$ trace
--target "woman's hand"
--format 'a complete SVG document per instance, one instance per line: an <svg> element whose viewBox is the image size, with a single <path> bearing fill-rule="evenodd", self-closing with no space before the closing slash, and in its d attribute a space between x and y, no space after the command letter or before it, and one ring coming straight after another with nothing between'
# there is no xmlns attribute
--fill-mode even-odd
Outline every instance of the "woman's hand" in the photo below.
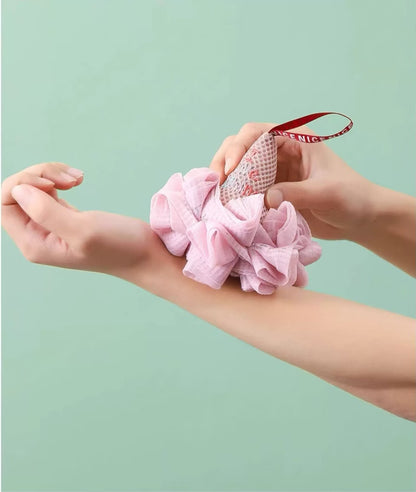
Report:
<svg viewBox="0 0 416 492"><path fill-rule="evenodd" d="M58 196L57 189L66 190L79 185L83 180L83 174L63 163L51 162L33 165L20 172L6 178L2 185L2 224L23 254L30 262L67 268L94 271L122 277L132 271L145 270L151 264L160 266L162 262L169 254L163 244L147 223L139 219L100 211L80 211Z"/></svg>
<svg viewBox="0 0 416 492"><path fill-rule="evenodd" d="M353 231L355 236L358 229L365 229L368 223L374 220L374 208L371 199L377 187L352 169L324 143L302 143L286 137L275 137L278 145L277 170L276 184L269 188L265 196L265 204L269 207L276 207L284 200L291 201L307 220L314 236L325 239L348 239ZM233 171L249 148L260 135L274 127L275 123L246 123L237 134L226 138L209 166L220 174L220 184L224 182L228 174ZM315 135L317 134L304 125L290 131Z"/></svg>

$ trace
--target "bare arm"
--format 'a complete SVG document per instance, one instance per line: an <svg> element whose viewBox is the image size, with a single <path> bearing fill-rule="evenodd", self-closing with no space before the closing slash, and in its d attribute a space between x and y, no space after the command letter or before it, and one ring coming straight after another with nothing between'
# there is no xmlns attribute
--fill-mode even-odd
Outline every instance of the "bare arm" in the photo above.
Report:
<svg viewBox="0 0 416 492"><path fill-rule="evenodd" d="M416 421L416 338L415 321L407 317L338 298L294 287L281 288L273 295L262 296L255 293L246 293L241 290L238 279L230 278L220 290L216 290L185 277L181 271L185 262L184 258L170 257L163 269L163 278L159 277L160 262L139 271L131 271L119 276L179 306L230 334L280 359L305 370L350 393L401 417Z"/></svg>
<svg viewBox="0 0 416 492"><path fill-rule="evenodd" d="M411 275L416 277L416 198L373 184L370 190L371 218L366 225L350 231L347 235L349 239L365 247Z"/></svg>
<svg viewBox="0 0 416 492"><path fill-rule="evenodd" d="M292 287L280 289L274 294L265 296L243 292L237 279L229 279L219 291L185 277L182 272L185 260L171 255L148 225L139 219L100 211L80 211L58 197L56 189L67 189L82 182L82 173L72 183L64 180L61 171L79 173L63 163L40 163L7 178L2 185L2 225L28 260L35 263L99 272L123 278L183 308L232 335L278 358L303 369L361 398L404 418L416 420L416 352L415 321L409 318L330 296Z"/></svg>

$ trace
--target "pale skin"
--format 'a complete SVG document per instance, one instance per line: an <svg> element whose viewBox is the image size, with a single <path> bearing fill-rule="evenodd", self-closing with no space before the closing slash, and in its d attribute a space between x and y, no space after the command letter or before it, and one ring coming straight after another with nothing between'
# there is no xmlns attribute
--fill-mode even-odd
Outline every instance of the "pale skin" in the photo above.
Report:
<svg viewBox="0 0 416 492"><path fill-rule="evenodd" d="M238 279L230 278L219 291L183 276L182 269L186 260L170 254L148 224L140 219L99 211L80 211L58 196L57 190L68 190L83 183L82 172L71 181L65 181L61 172L73 169L64 163L50 162L33 165L5 179L2 185L2 224L26 259L34 263L103 273L121 278L181 307L235 337L284 361L303 369L360 398L403 418L416 421L416 333L414 320L404 316L335 297L295 287L280 288L272 295L242 292ZM314 236L325 239L344 239L357 242L415 277L416 200L404 194L373 184L354 171L325 144L301 144L289 139L277 137L278 151L278 181L270 190L278 189L280 193L266 195L266 206L277 206L282 199L290 200L302 213L308 221ZM273 127L275 123L250 123L243 126L239 133L225 139L209 166L219 173L223 183L227 159L227 173L237 165L246 150L259 135ZM22 192L31 192L31 200L25 203L18 195L19 187ZM293 131L314 134L308 127L301 127Z"/></svg>

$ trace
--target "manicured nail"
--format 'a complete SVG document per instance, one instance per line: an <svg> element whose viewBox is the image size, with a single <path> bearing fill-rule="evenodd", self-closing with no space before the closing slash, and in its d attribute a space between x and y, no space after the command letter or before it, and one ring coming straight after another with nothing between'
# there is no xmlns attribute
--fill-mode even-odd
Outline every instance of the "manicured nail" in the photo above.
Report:
<svg viewBox="0 0 416 492"><path fill-rule="evenodd" d="M72 182L76 180L76 178L74 176L70 175L65 172L62 172L60 173L63 179L68 182Z"/></svg>
<svg viewBox="0 0 416 492"><path fill-rule="evenodd" d="M270 208L276 208L282 203L283 199L283 195L281 191L277 189L270 189L266 194L266 200Z"/></svg>
<svg viewBox="0 0 416 492"><path fill-rule="evenodd" d="M224 172L227 176L228 175L233 165L233 162L231 158L227 158L225 163Z"/></svg>
<svg viewBox="0 0 416 492"><path fill-rule="evenodd" d="M16 201L17 202L24 207L28 206L30 202L32 195L32 191L30 187L22 185L17 185L12 188L11 193L11 194Z"/></svg>
<svg viewBox="0 0 416 492"><path fill-rule="evenodd" d="M67 173L76 178L77 178L81 177L84 173L83 171L75 168L70 168L66 170L66 174Z"/></svg>

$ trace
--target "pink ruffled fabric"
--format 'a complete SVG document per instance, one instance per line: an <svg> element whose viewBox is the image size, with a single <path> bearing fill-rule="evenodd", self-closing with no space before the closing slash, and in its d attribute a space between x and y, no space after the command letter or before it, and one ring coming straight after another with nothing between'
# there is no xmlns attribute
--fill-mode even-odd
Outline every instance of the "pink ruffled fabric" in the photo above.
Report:
<svg viewBox="0 0 416 492"><path fill-rule="evenodd" d="M223 205L220 195L219 178L217 173L208 168L194 168L182 177L181 173L174 173L162 188L151 198L150 224L172 254L178 256L186 255L187 262L183 270L184 275L218 290L230 275L240 277L241 286L244 291L255 291L261 294L272 294L278 286L294 285L305 286L308 280L305 266L317 260L321 255L321 247L311 239L311 232L306 221L290 202L285 201L276 209L265 210L263 192L231 199Z"/></svg>

